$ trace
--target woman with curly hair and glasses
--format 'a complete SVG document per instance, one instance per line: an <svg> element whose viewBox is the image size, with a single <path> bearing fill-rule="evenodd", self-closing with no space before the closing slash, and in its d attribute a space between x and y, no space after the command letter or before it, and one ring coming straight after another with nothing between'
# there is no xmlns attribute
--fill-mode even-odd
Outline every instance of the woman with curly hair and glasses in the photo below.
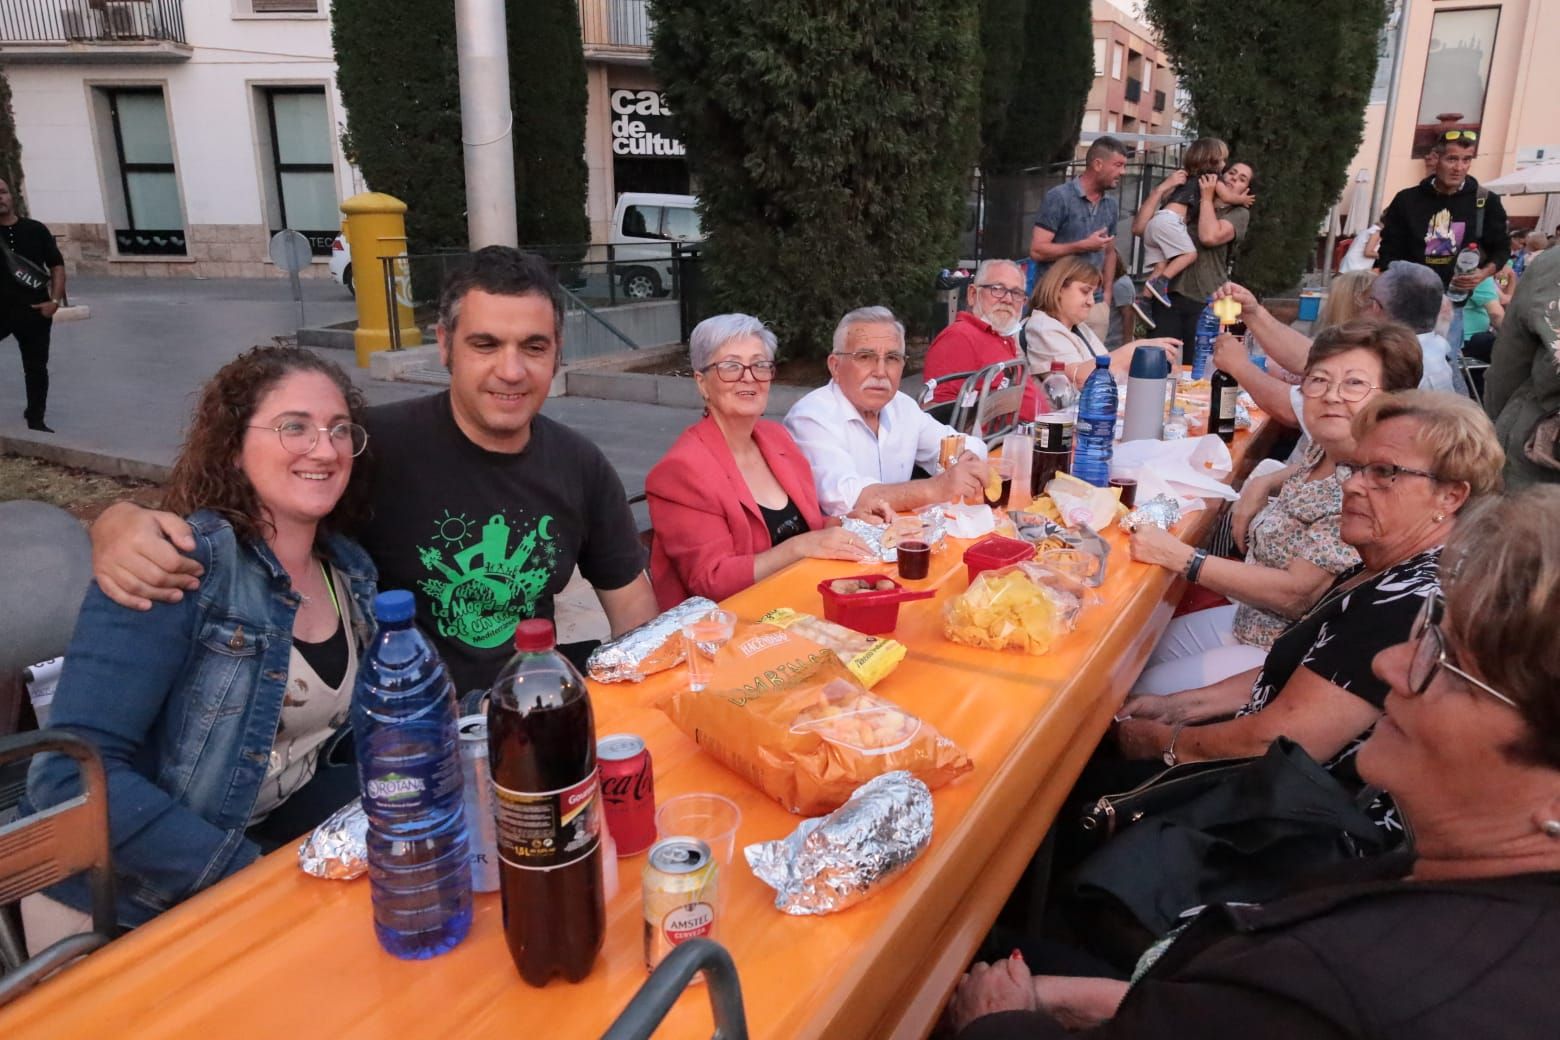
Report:
<svg viewBox="0 0 1560 1040"><path fill-rule="evenodd" d="M189 518L203 575L198 592L144 612L115 605L94 583L86 594L52 707L51 725L74 733L96 746L106 768L118 919L123 927L137 926L305 831L358 793L345 727L360 653L370 636L376 573L369 557L346 535L360 507L364 471L353 464L366 446L362 396L338 366L300 348L261 346L229 362L204 388L166 492L165 509ZM80 874L23 903L30 947L37 949L70 932L91 904ZM76 769L59 755L37 759L29 775L28 800L34 808L53 806L80 793Z"/></svg>

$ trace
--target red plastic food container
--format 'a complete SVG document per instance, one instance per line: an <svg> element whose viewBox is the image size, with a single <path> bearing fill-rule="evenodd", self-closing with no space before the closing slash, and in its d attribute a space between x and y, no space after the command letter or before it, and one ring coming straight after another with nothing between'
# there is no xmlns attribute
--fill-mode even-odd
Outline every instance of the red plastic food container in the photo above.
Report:
<svg viewBox="0 0 1560 1040"><path fill-rule="evenodd" d="M905 589L886 574L866 574L840 577L820 582L817 587L823 601L825 619L865 634L880 634L890 632L896 627L899 604L909 600L930 598L936 593L932 590L912 592ZM848 594L836 593L830 587L833 582L840 580L889 581L895 587L891 590L859 592Z"/></svg>
<svg viewBox="0 0 1560 1040"><path fill-rule="evenodd" d="M971 584L979 574L987 570L997 569L1033 559L1035 554L1035 546L1029 542L997 535L988 535L970 546L962 556L967 568L969 580Z"/></svg>

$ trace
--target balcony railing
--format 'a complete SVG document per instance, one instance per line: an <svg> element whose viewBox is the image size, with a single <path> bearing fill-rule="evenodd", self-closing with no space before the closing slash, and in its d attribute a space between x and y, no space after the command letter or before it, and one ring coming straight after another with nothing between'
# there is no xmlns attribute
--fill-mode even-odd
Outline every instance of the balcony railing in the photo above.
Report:
<svg viewBox="0 0 1560 1040"><path fill-rule="evenodd" d="M1129 77L1125 83L1125 101L1134 103L1140 101L1142 90L1142 85L1139 79Z"/></svg>
<svg viewBox="0 0 1560 1040"><path fill-rule="evenodd" d="M187 44L182 11L182 0L0 0L0 44L44 44L109 43L148 41Z"/></svg>
<svg viewBox="0 0 1560 1040"><path fill-rule="evenodd" d="M583 40L587 48L611 48L634 49L649 52L653 21L649 13L647 0L581 0L580 6Z"/></svg>

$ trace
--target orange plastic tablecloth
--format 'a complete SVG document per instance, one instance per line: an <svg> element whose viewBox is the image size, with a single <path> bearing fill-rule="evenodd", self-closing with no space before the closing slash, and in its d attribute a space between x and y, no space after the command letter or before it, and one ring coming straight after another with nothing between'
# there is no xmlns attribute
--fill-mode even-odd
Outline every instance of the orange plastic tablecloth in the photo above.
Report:
<svg viewBox="0 0 1560 1040"><path fill-rule="evenodd" d="M1112 554L1102 602L1083 613L1078 629L1043 657L980 650L950 643L940 635L940 603L967 586L962 574L945 583L935 600L903 604L895 637L910 648L904 663L874 689L933 723L971 755L975 771L934 794L935 831L930 848L904 876L849 912L821 917L790 917L773 909L772 892L739 863L722 878L728 901L717 935L737 963L751 1035L766 1038L923 1037L1032 854L1171 614L1181 583L1165 570L1131 562L1120 530L1111 527ZM498 894L477 894L472 934L456 949L429 962L400 961L380 951L373 934L368 881L328 882L301 874L291 847L277 852L79 963L0 1012L0 1035L10 1040L34 1037L243 1037L418 1038L600 1035L643 981L639 879L645 855L620 860L621 888L609 903L606 942L596 969L583 983L534 989L520 981L504 945ZM652 703L680 674L678 669L637 685L591 685L599 733L630 731L644 736L653 754L658 799L700 789L724 793L742 807L739 846L788 834L799 820L698 750ZM748 621L779 605L821 614L817 581L861 568L844 562L805 561L730 599L726 605ZM657 1037L709 1037L713 1027L703 987L692 987L676 1005ZM931 580L960 564L963 543L953 542L934 555ZM1200 537L1217 512L1206 508L1181 523L1182 537ZM1234 446L1238 460L1251 439L1242 433Z"/></svg>

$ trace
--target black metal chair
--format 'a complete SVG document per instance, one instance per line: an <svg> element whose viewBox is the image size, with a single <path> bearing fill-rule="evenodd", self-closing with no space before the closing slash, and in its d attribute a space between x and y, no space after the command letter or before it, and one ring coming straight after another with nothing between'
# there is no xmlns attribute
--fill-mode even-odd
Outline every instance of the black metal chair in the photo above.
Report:
<svg viewBox="0 0 1560 1040"><path fill-rule="evenodd" d="M67 754L76 761L82 777L82 794L58 805L0 827L0 906L8 905L78 873L88 873L92 900L93 931L67 936L0 976L0 1005L5 1004L66 965L110 942L118 934L107 810L107 784L103 766L93 746L65 731L48 729L0 738L0 766L48 752Z"/></svg>
<svg viewBox="0 0 1560 1040"><path fill-rule="evenodd" d="M715 1028L712 1040L747 1040L747 1030L738 974L728 952L718 943L705 939L694 939L677 946L656 969L602 1036L602 1040L649 1040L696 973L702 971L706 975Z"/></svg>

